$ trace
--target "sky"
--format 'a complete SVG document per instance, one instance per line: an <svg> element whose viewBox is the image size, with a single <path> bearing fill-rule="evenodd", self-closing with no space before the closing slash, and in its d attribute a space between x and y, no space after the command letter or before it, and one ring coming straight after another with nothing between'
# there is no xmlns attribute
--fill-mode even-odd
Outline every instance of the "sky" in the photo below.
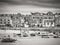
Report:
<svg viewBox="0 0 60 45"><path fill-rule="evenodd" d="M21 13L19 12L26 14L26 13L29 14L31 12L38 12L36 11L41 12L46 12L50 11L55 12L60 12L60 0L0 0L0 13Z"/></svg>

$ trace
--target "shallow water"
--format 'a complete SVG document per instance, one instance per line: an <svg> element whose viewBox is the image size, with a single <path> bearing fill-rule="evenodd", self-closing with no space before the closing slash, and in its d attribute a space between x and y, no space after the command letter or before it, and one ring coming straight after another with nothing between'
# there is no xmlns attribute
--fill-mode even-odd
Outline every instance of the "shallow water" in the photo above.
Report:
<svg viewBox="0 0 60 45"><path fill-rule="evenodd" d="M0 42L0 45L60 45L60 39L58 38L22 38L18 39L18 41L11 43L4 43Z"/></svg>

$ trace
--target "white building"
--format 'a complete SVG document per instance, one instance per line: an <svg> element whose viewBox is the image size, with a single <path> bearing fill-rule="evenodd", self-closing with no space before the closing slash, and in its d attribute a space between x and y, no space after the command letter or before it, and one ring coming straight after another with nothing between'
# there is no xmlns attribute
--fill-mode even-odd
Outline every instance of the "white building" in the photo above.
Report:
<svg viewBox="0 0 60 45"><path fill-rule="evenodd" d="M43 25L42 23L43 27L54 27L55 25L54 19L55 21L54 15L44 15L43 18Z"/></svg>

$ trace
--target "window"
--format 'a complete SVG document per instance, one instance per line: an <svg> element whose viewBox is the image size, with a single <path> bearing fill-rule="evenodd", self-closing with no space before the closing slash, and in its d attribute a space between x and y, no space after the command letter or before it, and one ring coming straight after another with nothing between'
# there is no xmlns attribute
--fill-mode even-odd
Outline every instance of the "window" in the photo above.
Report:
<svg viewBox="0 0 60 45"><path fill-rule="evenodd" d="M10 24L10 22L7 23Z"/></svg>
<svg viewBox="0 0 60 45"><path fill-rule="evenodd" d="M3 20L6 21L6 19Z"/></svg>
<svg viewBox="0 0 60 45"><path fill-rule="evenodd" d="M3 14L0 16L5 16Z"/></svg>
<svg viewBox="0 0 60 45"><path fill-rule="evenodd" d="M35 18L34 16L33 18Z"/></svg>
<svg viewBox="0 0 60 45"><path fill-rule="evenodd" d="M52 17L49 17L49 19L52 19Z"/></svg>
<svg viewBox="0 0 60 45"><path fill-rule="evenodd" d="M42 23L41 20L40 23Z"/></svg>
<svg viewBox="0 0 60 45"><path fill-rule="evenodd" d="M53 22L50 23L53 24Z"/></svg>
<svg viewBox="0 0 60 45"><path fill-rule="evenodd" d="M17 24L16 27L18 27Z"/></svg>
<svg viewBox="0 0 60 45"><path fill-rule="evenodd" d="M6 24L6 22L3 23Z"/></svg>
<svg viewBox="0 0 60 45"><path fill-rule="evenodd" d="M4 27L6 25L0 25L0 27Z"/></svg>
<svg viewBox="0 0 60 45"><path fill-rule="evenodd" d="M35 19L39 19L39 17L32 17Z"/></svg>
<svg viewBox="0 0 60 45"><path fill-rule="evenodd" d="M49 22L46 24L49 25Z"/></svg>
<svg viewBox="0 0 60 45"><path fill-rule="evenodd" d="M42 19L43 19L43 17L39 17Z"/></svg>
<svg viewBox="0 0 60 45"><path fill-rule="evenodd" d="M1 22L0 22L1 25L3 23Z"/></svg>
<svg viewBox="0 0 60 45"><path fill-rule="evenodd" d="M9 19L8 21L10 21Z"/></svg>
<svg viewBox="0 0 60 45"><path fill-rule="evenodd" d="M0 19L1 22L3 20L1 19Z"/></svg>
<svg viewBox="0 0 60 45"><path fill-rule="evenodd" d="M44 17L44 19L47 19L47 17Z"/></svg>
<svg viewBox="0 0 60 45"><path fill-rule="evenodd" d="M40 18L40 23L42 23L42 20Z"/></svg>
<svg viewBox="0 0 60 45"><path fill-rule="evenodd" d="M18 17L15 18L18 19Z"/></svg>

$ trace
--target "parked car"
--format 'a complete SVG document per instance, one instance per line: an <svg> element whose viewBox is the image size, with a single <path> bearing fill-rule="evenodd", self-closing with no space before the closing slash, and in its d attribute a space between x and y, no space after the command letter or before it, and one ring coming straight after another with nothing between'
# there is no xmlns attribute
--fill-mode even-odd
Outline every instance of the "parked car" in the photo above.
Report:
<svg viewBox="0 0 60 45"><path fill-rule="evenodd" d="M59 38L59 36L55 34L51 33L48 34L49 38Z"/></svg>
<svg viewBox="0 0 60 45"><path fill-rule="evenodd" d="M39 36L41 36L39 31L37 34Z"/></svg>
<svg viewBox="0 0 60 45"><path fill-rule="evenodd" d="M53 33L49 33L48 36L49 38L53 38L54 33L53 35Z"/></svg>
<svg viewBox="0 0 60 45"><path fill-rule="evenodd" d="M35 33L31 33L30 36L36 36Z"/></svg>
<svg viewBox="0 0 60 45"><path fill-rule="evenodd" d="M21 37L21 34L16 34L20 37Z"/></svg>
<svg viewBox="0 0 60 45"><path fill-rule="evenodd" d="M53 38L53 35L48 35L49 38Z"/></svg>
<svg viewBox="0 0 60 45"><path fill-rule="evenodd" d="M24 37L28 37L28 34L24 33L23 36Z"/></svg>
<svg viewBox="0 0 60 45"><path fill-rule="evenodd" d="M40 34L40 32L37 33Z"/></svg>
<svg viewBox="0 0 60 45"><path fill-rule="evenodd" d="M54 35L53 38L59 38L59 36L58 35Z"/></svg>
<svg viewBox="0 0 60 45"><path fill-rule="evenodd" d="M49 38L48 35L43 35L40 37L45 38Z"/></svg>

